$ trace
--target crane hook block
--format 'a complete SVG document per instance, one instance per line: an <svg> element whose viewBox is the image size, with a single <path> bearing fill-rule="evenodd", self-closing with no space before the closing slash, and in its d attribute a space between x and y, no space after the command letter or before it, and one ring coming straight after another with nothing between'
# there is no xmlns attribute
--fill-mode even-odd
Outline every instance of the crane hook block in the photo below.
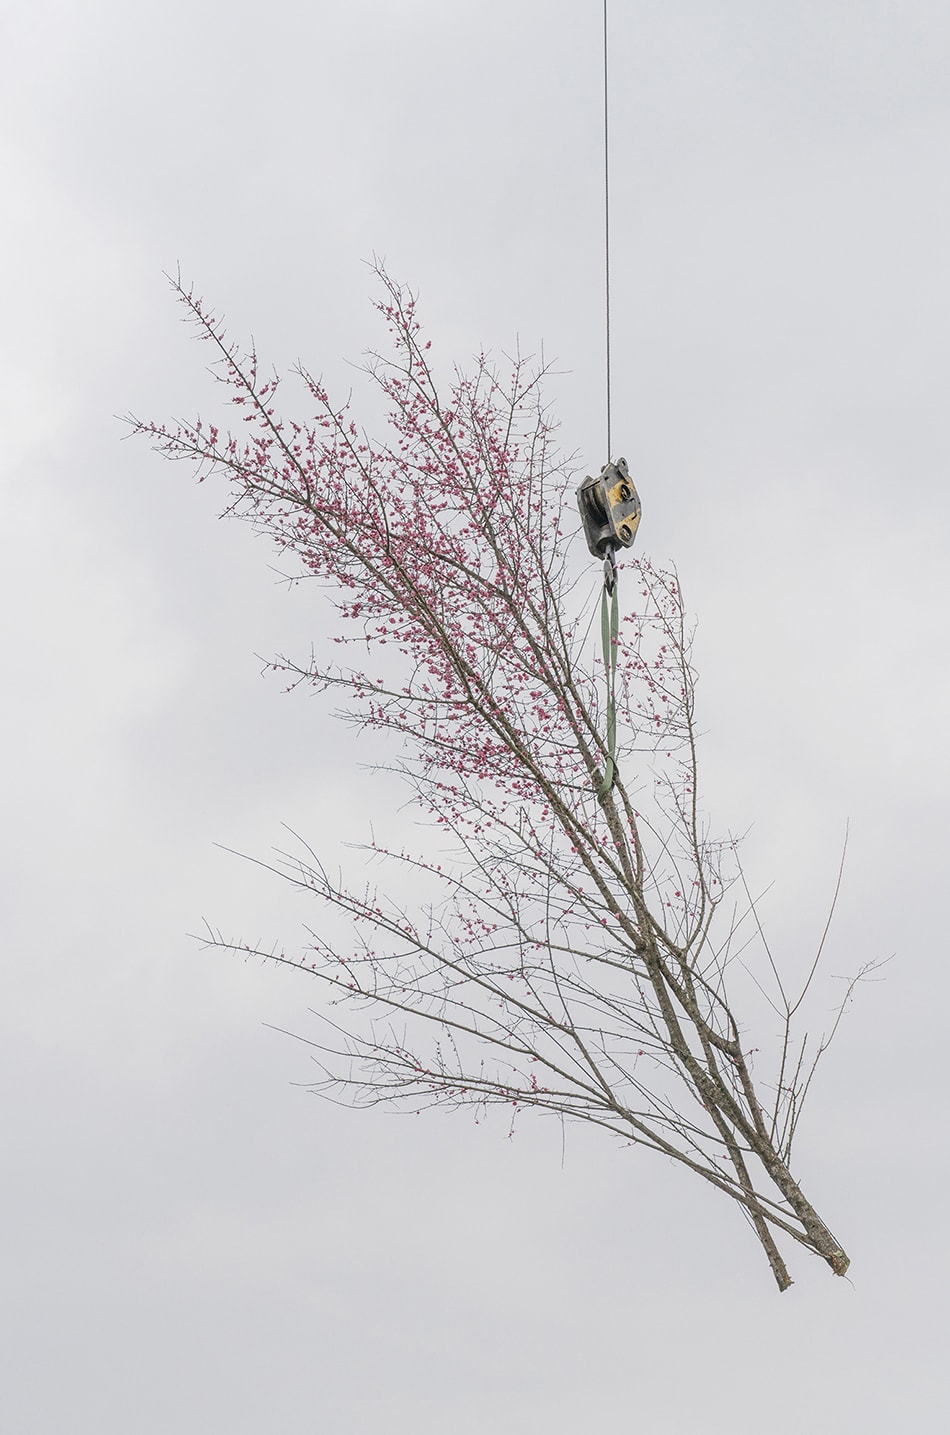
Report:
<svg viewBox="0 0 950 1435"><path fill-rule="evenodd" d="M626 460L620 457L615 463L607 462L597 477L587 477L575 492L589 550L595 557L604 557L618 547L630 548L633 544L641 515L641 504L630 476Z"/></svg>

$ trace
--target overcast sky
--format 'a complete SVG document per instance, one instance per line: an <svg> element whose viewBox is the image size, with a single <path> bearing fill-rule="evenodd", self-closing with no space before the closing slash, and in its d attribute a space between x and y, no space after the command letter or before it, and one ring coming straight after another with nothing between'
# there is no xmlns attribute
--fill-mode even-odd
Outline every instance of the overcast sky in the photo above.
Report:
<svg viewBox="0 0 950 1435"><path fill-rule="evenodd" d="M748 831L745 858L778 952L795 961L821 931L848 822L846 879L827 960L829 1011L839 974L896 954L849 1014L799 1136L799 1178L853 1258L849 1282L793 1249L794 1288L782 1297L736 1207L651 1157L574 1130L525 1119L511 1141L506 1121L347 1112L312 1097L307 1049L267 1026L309 1033L315 992L302 978L205 953L188 936L206 918L238 937L293 940L313 911L223 847L265 855L291 824L332 860L395 813L320 697L283 696L255 656L310 648L329 620L310 592L281 587L265 543L216 519L222 496L123 436L115 415L184 416L211 405L214 389L161 274L176 267L279 367L301 358L345 394L363 351L380 338L366 261L376 254L419 292L422 316L446 367L477 349L541 348L559 362L553 392L567 444L588 468L603 463L600 0L137 1L31 0L0 17L2 588L3 1153L0 1426L16 1435L95 1434L572 1435L583 1429L674 1434L937 1431L947 1419L946 1334L948 758L947 581L950 343L950 7L931 0L612 0L615 432L644 500L640 550L677 564L698 628L706 807L718 831Z"/></svg>

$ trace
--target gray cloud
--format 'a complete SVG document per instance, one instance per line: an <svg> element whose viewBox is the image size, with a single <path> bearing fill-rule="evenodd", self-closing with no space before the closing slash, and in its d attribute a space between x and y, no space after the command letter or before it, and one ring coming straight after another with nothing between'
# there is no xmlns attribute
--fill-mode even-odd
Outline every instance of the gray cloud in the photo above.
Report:
<svg viewBox="0 0 950 1435"><path fill-rule="evenodd" d="M303 358L343 395L379 329L367 301L373 252L422 293L422 313L447 366L479 347L544 346L564 372L553 382L566 442L588 467L603 461L598 6L402 3L129 6L36 3L9 18L0 66L5 249L2 384L3 822L5 1273L3 1426L18 1431L227 1431L560 1432L631 1422L657 1432L934 1429L945 1415L940 1314L947 1275L943 921L948 797L946 611L950 15L936 2L613 6L616 426L644 498L643 550L677 562L699 625L707 807L720 829L746 830L747 861L778 947L794 965L822 927L846 821L852 838L828 974L897 952L881 983L862 991L829 1062L800 1151L805 1174L853 1254L853 1287L799 1261L790 1295L777 1298L735 1213L639 1155L570 1131L522 1126L341 1112L293 1088L313 1075L306 1048L261 1026L312 1033L314 993L301 979L203 953L187 937L205 917L237 935L294 941L312 911L214 843L263 856L295 827L337 861L374 821L404 830L320 698L282 695L255 658L320 640L333 614L306 585L288 593L263 542L215 517L221 498L122 437L114 413L185 415L214 402L204 354L178 322L160 271L176 266L278 365ZM828 979L814 1014L823 1022L838 988Z"/></svg>

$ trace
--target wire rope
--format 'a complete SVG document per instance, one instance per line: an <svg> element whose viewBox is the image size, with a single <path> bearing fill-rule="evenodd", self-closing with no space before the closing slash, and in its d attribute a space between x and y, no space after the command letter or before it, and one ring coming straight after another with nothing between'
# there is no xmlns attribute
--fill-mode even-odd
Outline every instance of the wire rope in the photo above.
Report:
<svg viewBox="0 0 950 1435"><path fill-rule="evenodd" d="M608 57L608 0L603 0L603 144L604 166L604 265L605 287L605 372L606 407L606 439L607 461L611 462L611 341L610 318L610 180L609 157L609 80Z"/></svg>

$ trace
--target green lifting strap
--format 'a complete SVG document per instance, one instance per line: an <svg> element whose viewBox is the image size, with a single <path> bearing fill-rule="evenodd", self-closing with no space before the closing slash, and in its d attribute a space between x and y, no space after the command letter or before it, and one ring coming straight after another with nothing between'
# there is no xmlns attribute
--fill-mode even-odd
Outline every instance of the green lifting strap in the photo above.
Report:
<svg viewBox="0 0 950 1435"><path fill-rule="evenodd" d="M603 781L597 792L598 799L602 799L613 789L616 773L616 676L618 657L619 607L616 569L613 569L613 582L609 588L606 579L602 590L601 607L601 627L603 654L607 685L607 741L608 755Z"/></svg>

